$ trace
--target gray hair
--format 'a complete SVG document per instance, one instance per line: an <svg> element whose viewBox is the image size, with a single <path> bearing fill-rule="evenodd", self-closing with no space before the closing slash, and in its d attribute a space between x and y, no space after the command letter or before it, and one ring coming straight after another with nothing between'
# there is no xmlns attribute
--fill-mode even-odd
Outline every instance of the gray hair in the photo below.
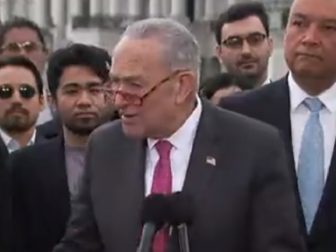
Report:
<svg viewBox="0 0 336 252"><path fill-rule="evenodd" d="M148 19L140 20L128 26L122 37L125 37L133 39L137 39L156 38L162 45L164 49L163 53L163 57L171 71L182 69L190 69L196 72L199 78L201 58L199 46L197 40L186 27L179 23L171 19L165 18L150 18Z"/></svg>

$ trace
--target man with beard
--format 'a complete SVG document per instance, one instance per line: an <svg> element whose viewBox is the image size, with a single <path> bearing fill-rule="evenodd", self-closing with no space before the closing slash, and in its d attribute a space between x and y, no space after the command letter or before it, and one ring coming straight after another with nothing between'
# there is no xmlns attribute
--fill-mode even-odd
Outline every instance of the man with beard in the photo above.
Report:
<svg viewBox="0 0 336 252"><path fill-rule="evenodd" d="M9 215L11 211L10 206L10 197L8 189L8 172L5 168L5 164L10 153L22 147L33 144L39 141L43 141L44 137L36 130L35 126L39 113L43 106L42 81L39 72L33 63L29 60L23 57L12 57L0 59L0 180L0 200L1 204L0 211L0 251L7 251L6 249L9 238L9 234L8 229L10 228Z"/></svg>
<svg viewBox="0 0 336 252"><path fill-rule="evenodd" d="M40 74L34 64L29 60L23 57L12 57L0 60L0 133L2 142L0 147L3 153L10 153L22 147L33 144L43 138L36 131L35 125L39 114L43 107L42 82Z"/></svg>
<svg viewBox="0 0 336 252"><path fill-rule="evenodd" d="M104 50L96 47L79 44L74 44L68 47L57 51L51 56L47 73L49 87L60 118L62 122L63 136L53 139L46 143L28 148L14 153L10 160L9 165L13 175L12 179L14 226L14 251L39 252L51 251L53 247L62 238L70 212L71 199L77 195L80 186L81 176L84 166L84 159L88 137L95 128L110 119L110 105L105 96L105 87L109 73L109 67L111 62L109 54Z"/></svg>
<svg viewBox="0 0 336 252"><path fill-rule="evenodd" d="M248 3L238 3L233 5L225 12L221 14L217 21L215 28L215 37L217 44L216 50L218 58L221 64L226 68L227 72L234 75L246 77L253 88L266 84L271 82L267 74L268 62L273 49L273 43L269 33L269 20L263 4L258 2L250 2Z"/></svg>

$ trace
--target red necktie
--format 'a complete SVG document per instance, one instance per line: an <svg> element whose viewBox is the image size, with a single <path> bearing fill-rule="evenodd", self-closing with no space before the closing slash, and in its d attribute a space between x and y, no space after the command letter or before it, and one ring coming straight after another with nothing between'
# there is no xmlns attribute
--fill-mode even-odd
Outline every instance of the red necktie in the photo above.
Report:
<svg viewBox="0 0 336 252"><path fill-rule="evenodd" d="M172 178L170 158L170 154L172 146L170 142L164 140L160 140L154 145L159 155L159 159L155 167L152 186L151 191L152 195L153 193L170 194L172 191ZM152 249L153 252L164 252L166 247L169 236L168 234L168 230L164 229L160 229L157 233L154 238Z"/></svg>

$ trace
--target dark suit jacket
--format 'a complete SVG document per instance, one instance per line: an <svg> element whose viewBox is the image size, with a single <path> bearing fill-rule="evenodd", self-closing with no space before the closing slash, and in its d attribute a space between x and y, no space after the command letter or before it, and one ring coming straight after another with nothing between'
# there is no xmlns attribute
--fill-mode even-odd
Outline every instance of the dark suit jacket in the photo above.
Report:
<svg viewBox="0 0 336 252"><path fill-rule="evenodd" d="M62 126L59 120L57 119L53 119L38 126L37 127L38 131L46 137L44 138L50 139L54 138L60 135L62 135Z"/></svg>
<svg viewBox="0 0 336 252"><path fill-rule="evenodd" d="M183 191L193 196L195 207L195 218L189 229L191 251L196 252L250 252L299 252L304 251L302 239L300 235L296 215L294 195L288 170L283 168L287 166L283 146L277 131L273 128L243 116L219 109L205 102L195 139ZM113 252L135 252L141 233L141 223L140 216L144 194L144 178L146 141L129 139L123 134L120 120L103 126L94 133L90 141L84 178L85 182L80 195L72 205L72 213L65 237L53 252L96 252L100 251ZM216 162L206 162L210 158Z"/></svg>
<svg viewBox="0 0 336 252"><path fill-rule="evenodd" d="M10 171L8 168L7 163L9 155L7 148L4 143L0 136L0 250L1 252L5 251L9 251L12 230L12 224L11 220L12 212L12 205L11 201L12 199L10 181ZM37 129L36 138L36 143L41 143L46 141L45 136Z"/></svg>
<svg viewBox="0 0 336 252"><path fill-rule="evenodd" d="M290 163L291 172L293 181L296 185L296 174L293 154L290 115L290 100L288 82L286 77L278 81L260 88L256 90L247 92L236 96L223 99L220 103L221 107L238 112L243 114L260 120L270 124L281 130L285 144ZM336 166L336 155L335 150L334 151L324 191L317 214L314 221L310 235L306 235L306 239L308 246L310 252L332 252L336 251ZM296 186L297 207L298 209L302 232L306 233L304 222L303 213L297 188Z"/></svg>
<svg viewBox="0 0 336 252"><path fill-rule="evenodd" d="M64 151L64 144L62 138L56 138L47 142L22 149L12 154L9 159L9 164L12 174L14 236L15 250L27 252L47 252L52 250L53 246L57 244L64 234L66 225L70 212L70 199L67 180Z"/></svg>

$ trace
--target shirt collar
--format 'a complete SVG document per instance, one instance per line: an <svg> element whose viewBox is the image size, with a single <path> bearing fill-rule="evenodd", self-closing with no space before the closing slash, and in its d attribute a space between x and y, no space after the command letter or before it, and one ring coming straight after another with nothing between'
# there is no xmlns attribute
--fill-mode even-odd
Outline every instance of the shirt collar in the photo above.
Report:
<svg viewBox="0 0 336 252"><path fill-rule="evenodd" d="M184 123L175 133L165 140L169 141L173 146L174 147L178 149L182 148L185 146L189 146L191 145L194 138L201 114L202 110L202 105L201 100L197 95L197 102L196 107ZM149 149L152 149L159 140L157 139L148 138L147 141Z"/></svg>
<svg viewBox="0 0 336 252"><path fill-rule="evenodd" d="M4 143L8 150L9 150L16 144L18 144L16 140L11 137L4 131L0 128L0 135ZM31 138L27 144L27 146L30 146L34 144L36 139L36 128L33 133Z"/></svg>
<svg viewBox="0 0 336 252"><path fill-rule="evenodd" d="M266 78L266 79L262 84L261 86L267 85L273 82L272 81L270 78Z"/></svg>
<svg viewBox="0 0 336 252"><path fill-rule="evenodd" d="M288 78L288 82L290 94L290 101L291 111L294 111L298 109L298 108L306 98L311 97L312 97L303 90L296 82L293 77L292 73L289 73ZM319 95L317 96L324 105L326 109L330 111L331 112L336 112L336 82L335 84L331 86L328 90L326 90Z"/></svg>

